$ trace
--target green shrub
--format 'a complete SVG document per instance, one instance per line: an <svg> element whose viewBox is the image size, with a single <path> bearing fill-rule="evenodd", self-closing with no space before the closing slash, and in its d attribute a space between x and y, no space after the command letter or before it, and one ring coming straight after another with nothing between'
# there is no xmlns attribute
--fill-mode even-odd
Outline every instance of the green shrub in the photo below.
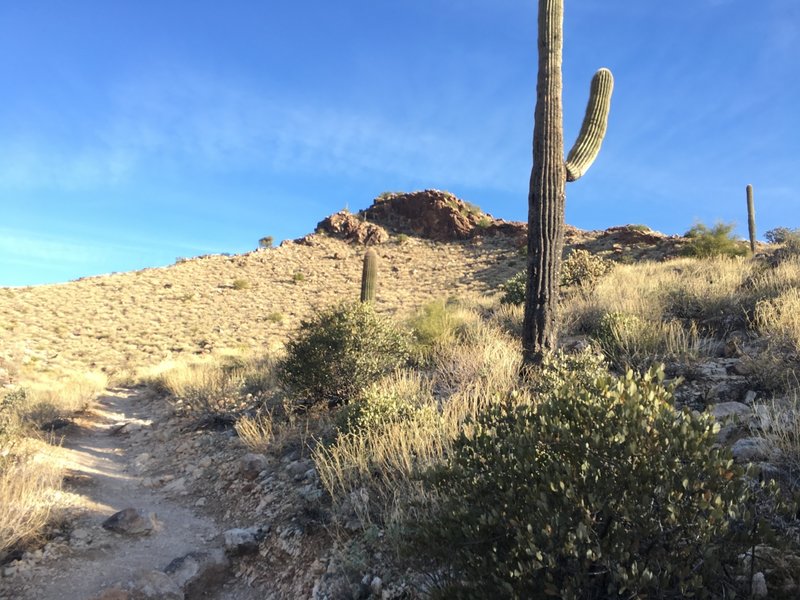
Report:
<svg viewBox="0 0 800 600"><path fill-rule="evenodd" d="M782 244L793 239L800 239L800 228L791 229L786 227L779 227L770 230L765 233L765 238L769 243L776 244Z"/></svg>
<svg viewBox="0 0 800 600"><path fill-rule="evenodd" d="M457 338L466 326L469 316L459 302L452 298L435 300L423 305L409 321L409 325L413 333L413 337L423 354L430 350L438 343L442 343Z"/></svg>
<svg viewBox="0 0 800 600"><path fill-rule="evenodd" d="M537 402L521 404L512 398L488 408L459 435L447 464L428 475L436 499L428 510L419 510L407 524L406 548L438 578L442 598L682 598L688 595L709 596L731 592L736 581L722 573L720 562L743 552L740 518L746 514L747 486L727 452L717 447L714 420L673 410L671 389L663 387L663 370L653 370L640 377L630 372L623 378L602 375L591 383L567 375L554 392L541 394Z"/></svg>
<svg viewBox="0 0 800 600"><path fill-rule="evenodd" d="M346 406L338 416L340 430L345 433L377 429L393 423L414 419L434 419L438 416L433 399L430 382L414 372L400 371L370 385L365 391L362 397Z"/></svg>
<svg viewBox="0 0 800 600"><path fill-rule="evenodd" d="M18 388L0 392L0 452L4 449L6 441L13 437L19 431L21 424L19 414L21 408L26 403L27 393L24 388Z"/></svg>
<svg viewBox="0 0 800 600"><path fill-rule="evenodd" d="M770 243L782 245L774 255L778 263L788 260L794 259L800 255L800 229L792 229L781 227L769 231L764 235Z"/></svg>
<svg viewBox="0 0 800 600"><path fill-rule="evenodd" d="M248 289L252 286L249 281L245 279L237 279L233 281L232 286L233 289L238 290Z"/></svg>
<svg viewBox="0 0 800 600"><path fill-rule="evenodd" d="M274 240L272 236L266 236L259 239L259 247L262 248L271 248L273 245Z"/></svg>
<svg viewBox="0 0 800 600"><path fill-rule="evenodd" d="M690 242L683 248L683 253L688 256L704 257L719 256L745 256L749 253L747 243L739 239L732 233L735 225L719 222L710 228L702 223L697 223L684 235Z"/></svg>
<svg viewBox="0 0 800 600"><path fill-rule="evenodd" d="M560 274L560 285L565 287L574 286L579 286L587 290L592 290L600 279L613 268L613 263L582 249L578 249L571 252L567 258L562 262Z"/></svg>
<svg viewBox="0 0 800 600"><path fill-rule="evenodd" d="M501 304L523 304L525 300L525 291L527 276L527 272L523 270L510 278L502 285L503 293L500 300Z"/></svg>
<svg viewBox="0 0 800 600"><path fill-rule="evenodd" d="M278 368L278 378L283 387L297 400L306 405L327 402L331 404L344 403L357 398L376 379L402 366L408 359L408 337L396 328L391 320L377 314L368 303L346 304L320 312L314 319L302 322L296 337L287 344L287 355Z"/></svg>
<svg viewBox="0 0 800 600"><path fill-rule="evenodd" d="M274 311L269 313L264 317L266 321L273 323L279 324L283 322L284 316L280 311Z"/></svg>

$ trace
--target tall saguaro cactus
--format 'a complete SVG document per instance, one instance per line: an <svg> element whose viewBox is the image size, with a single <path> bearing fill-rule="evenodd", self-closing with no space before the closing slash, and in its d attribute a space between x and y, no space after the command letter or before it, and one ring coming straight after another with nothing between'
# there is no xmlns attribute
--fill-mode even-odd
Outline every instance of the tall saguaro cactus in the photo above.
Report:
<svg viewBox="0 0 800 600"><path fill-rule="evenodd" d="M361 288L361 294L360 298L362 303L371 302L375 301L376 293L377 267L378 258L377 253L372 249L368 249L364 255Z"/></svg>
<svg viewBox="0 0 800 600"><path fill-rule="evenodd" d="M756 247L756 233L755 212L754 207L753 186L748 184L746 187L748 219L748 225L750 244L751 252L755 255Z"/></svg>
<svg viewBox="0 0 800 600"><path fill-rule="evenodd" d="M524 317L523 344L526 363L540 362L543 352L556 348L558 330L557 313L559 275L563 242L566 181L575 181L583 175L596 158L606 131L614 78L608 69L599 69L592 79L588 105L579 136L565 162L563 136L562 89L563 0L539 0L538 33L539 54L533 147L533 160L528 199L528 271Z"/></svg>

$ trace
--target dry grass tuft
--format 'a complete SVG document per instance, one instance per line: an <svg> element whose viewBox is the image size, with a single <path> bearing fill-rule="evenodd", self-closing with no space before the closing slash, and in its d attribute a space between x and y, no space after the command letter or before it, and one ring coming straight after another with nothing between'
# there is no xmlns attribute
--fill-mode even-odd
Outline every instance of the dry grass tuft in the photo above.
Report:
<svg viewBox="0 0 800 600"><path fill-rule="evenodd" d="M27 542L36 538L47 524L56 501L56 496L61 484L61 472L52 463L48 462L38 443L31 440L17 441L12 451L8 448L0 448L0 553L18 544Z"/></svg>
<svg viewBox="0 0 800 600"><path fill-rule="evenodd" d="M194 413L209 414L231 412L243 408L243 394L247 392L260 392L273 385L273 362L268 358L258 358L244 357L238 354L227 353L225 354L192 359L165 361L153 368L140 371L139 378L142 382L159 392L171 395L179 409Z"/></svg>
<svg viewBox="0 0 800 600"><path fill-rule="evenodd" d="M761 301L756 305L755 316L755 323L758 330L779 344L785 346L795 353L800 353L800 288L790 288L774 298Z"/></svg>
<svg viewBox="0 0 800 600"><path fill-rule="evenodd" d="M56 381L41 381L32 383L25 388L26 396L26 401L17 406L22 420L40 427L60 418L67 418L88 409L100 393L107 387L108 381L104 374L95 372L81 374L74 374Z"/></svg>
<svg viewBox="0 0 800 600"><path fill-rule="evenodd" d="M253 416L245 416L238 420L235 425L235 429L239 437L248 449L254 452L261 453L265 453L269 448L275 437L275 425L271 413L260 413Z"/></svg>
<svg viewBox="0 0 800 600"><path fill-rule="evenodd" d="M758 406L755 412L759 421L759 425L756 429L757 435L761 438L771 454L771 460L787 469L797 485L800 481L800 396L796 393L787 399L775 400Z"/></svg>

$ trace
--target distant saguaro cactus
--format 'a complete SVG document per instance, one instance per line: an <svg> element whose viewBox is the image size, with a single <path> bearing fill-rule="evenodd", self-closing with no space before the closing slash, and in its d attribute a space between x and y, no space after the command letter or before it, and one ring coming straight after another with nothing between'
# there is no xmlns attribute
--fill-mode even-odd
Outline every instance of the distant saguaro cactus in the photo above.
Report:
<svg viewBox="0 0 800 600"><path fill-rule="evenodd" d="M754 254L756 250L756 233L755 212L754 207L753 186L749 184L746 187L747 202L748 222L749 237L751 252Z"/></svg>
<svg viewBox="0 0 800 600"><path fill-rule="evenodd" d="M376 295L377 266L378 258L377 253L372 249L368 249L364 255L361 288L361 302L374 302Z"/></svg>
<svg viewBox="0 0 800 600"><path fill-rule="evenodd" d="M563 138L562 85L563 0L539 0L538 33L539 56L533 144L533 160L528 199L528 264L524 318L523 343L526 363L539 362L544 352L555 348L557 340L557 310L560 265L563 245L566 181L576 181L586 172L597 156L606 131L614 78L608 69L599 69L592 79L589 100L579 136L565 162Z"/></svg>

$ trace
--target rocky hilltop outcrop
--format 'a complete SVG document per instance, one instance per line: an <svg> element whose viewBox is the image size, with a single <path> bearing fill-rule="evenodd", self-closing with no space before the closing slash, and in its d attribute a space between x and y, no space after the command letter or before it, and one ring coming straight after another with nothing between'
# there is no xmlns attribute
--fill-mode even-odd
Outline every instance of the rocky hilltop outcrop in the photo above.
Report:
<svg viewBox="0 0 800 600"><path fill-rule="evenodd" d="M315 233L323 233L355 244L376 245L388 241L392 234L403 234L439 242L454 242L489 237L507 238L509 246L520 248L526 243L527 223L496 219L478 207L445 191L431 189L406 193L386 193L376 198L370 207L355 214L345 210L331 215L318 223ZM624 225L602 230L589 231L565 225L565 251L569 252L573 249L584 249L608 258L626 261L637 260L660 260L677 255L686 238L669 236L640 225ZM298 241L313 244L313 236L307 236Z"/></svg>
<svg viewBox="0 0 800 600"><path fill-rule="evenodd" d="M478 207L459 198L449 192L430 189L407 193L387 193L376 198L371 206L356 215L343 211L329 217L318 224L316 232L324 232L352 241L369 245L383 241L383 232L412 235L440 242L465 240L480 236L501 234L523 237L525 233L524 223L508 222L485 213Z"/></svg>

